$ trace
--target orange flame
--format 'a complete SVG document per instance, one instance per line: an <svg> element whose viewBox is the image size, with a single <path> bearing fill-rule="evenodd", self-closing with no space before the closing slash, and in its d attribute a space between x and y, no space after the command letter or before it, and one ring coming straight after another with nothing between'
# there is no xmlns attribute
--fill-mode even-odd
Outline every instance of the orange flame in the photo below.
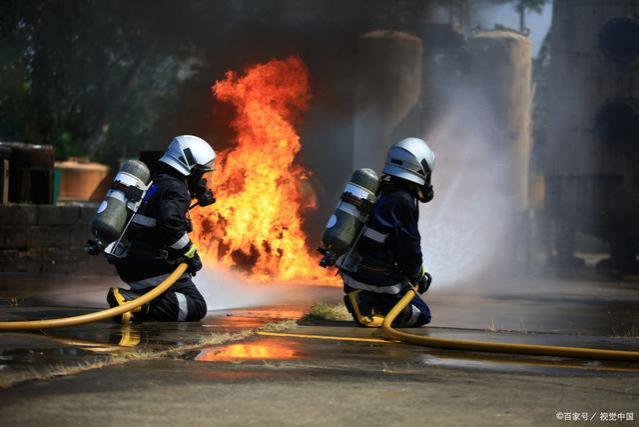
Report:
<svg viewBox="0 0 639 427"><path fill-rule="evenodd" d="M248 68L243 76L228 70L224 80L216 82L212 89L218 101L230 102L238 111L230 126L237 132L236 146L219 154L217 169L213 177L213 187L218 201L211 209L199 210L192 218L199 225L196 229L200 250L208 257L227 267L239 267L249 271L253 279L264 281L269 280L315 282L335 282L328 272L318 266L318 258L309 249L302 227L301 215L305 209L314 207L314 203L304 196L303 185L308 186L309 172L294 162L301 147L300 139L292 123L293 119L308 107L310 98L307 68L300 58L292 57L285 60L275 60Z"/></svg>

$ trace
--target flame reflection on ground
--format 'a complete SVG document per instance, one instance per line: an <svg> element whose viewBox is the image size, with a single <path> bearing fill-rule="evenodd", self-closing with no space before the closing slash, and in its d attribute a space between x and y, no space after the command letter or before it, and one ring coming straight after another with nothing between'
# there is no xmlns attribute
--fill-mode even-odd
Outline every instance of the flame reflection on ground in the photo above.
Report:
<svg viewBox="0 0 639 427"><path fill-rule="evenodd" d="M202 351L195 357L195 361L206 362L226 362L244 360L279 360L292 359L298 357L299 353L296 349L294 344L283 340L271 339L261 339L251 342L241 343L209 348Z"/></svg>

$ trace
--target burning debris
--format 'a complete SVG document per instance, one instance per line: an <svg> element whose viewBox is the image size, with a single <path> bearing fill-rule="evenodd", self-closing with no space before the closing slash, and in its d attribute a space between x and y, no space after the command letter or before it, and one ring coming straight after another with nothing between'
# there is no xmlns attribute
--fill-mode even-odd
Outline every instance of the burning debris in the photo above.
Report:
<svg viewBox="0 0 639 427"><path fill-rule="evenodd" d="M231 103L238 113L230 125L238 133L233 147L220 154L221 161L213 179L214 190L219 199L214 210L193 214L193 220L198 224L196 237L203 255L223 266L245 270L256 280L333 282L328 273L318 266L318 258L310 250L302 225L302 216L305 210L316 207L306 188L311 173L294 161L301 147L300 139L292 123L299 114L307 109L310 99L307 67L298 56L283 60L274 60L248 68L243 75L229 70L224 80L216 82L212 89L217 100Z"/></svg>

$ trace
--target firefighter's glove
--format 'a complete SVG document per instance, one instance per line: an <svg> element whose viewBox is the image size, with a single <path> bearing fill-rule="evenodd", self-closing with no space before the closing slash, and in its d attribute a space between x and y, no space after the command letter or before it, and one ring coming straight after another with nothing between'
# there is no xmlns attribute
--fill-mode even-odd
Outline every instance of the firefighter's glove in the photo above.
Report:
<svg viewBox="0 0 639 427"><path fill-rule="evenodd" d="M420 273L414 282L415 286L416 286L419 293L422 294L428 291L432 281L432 276L427 272L426 272L424 267L422 266Z"/></svg>
<svg viewBox="0 0 639 427"><path fill-rule="evenodd" d="M183 257L188 266L187 272L194 276L195 276L198 271L202 269L203 266L195 245L191 245L188 251L184 253Z"/></svg>

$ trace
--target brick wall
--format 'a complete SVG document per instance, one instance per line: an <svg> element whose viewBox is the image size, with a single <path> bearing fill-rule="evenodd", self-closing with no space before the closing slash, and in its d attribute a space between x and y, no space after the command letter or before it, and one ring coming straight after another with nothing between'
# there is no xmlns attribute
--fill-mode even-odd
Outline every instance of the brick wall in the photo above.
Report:
<svg viewBox="0 0 639 427"><path fill-rule="evenodd" d="M90 256L84 251L84 246L89 236L89 224L96 210L96 206L11 205L2 205L0 209L0 273L16 273L20 272L41 273L115 274L113 267L107 263L103 256Z"/></svg>

